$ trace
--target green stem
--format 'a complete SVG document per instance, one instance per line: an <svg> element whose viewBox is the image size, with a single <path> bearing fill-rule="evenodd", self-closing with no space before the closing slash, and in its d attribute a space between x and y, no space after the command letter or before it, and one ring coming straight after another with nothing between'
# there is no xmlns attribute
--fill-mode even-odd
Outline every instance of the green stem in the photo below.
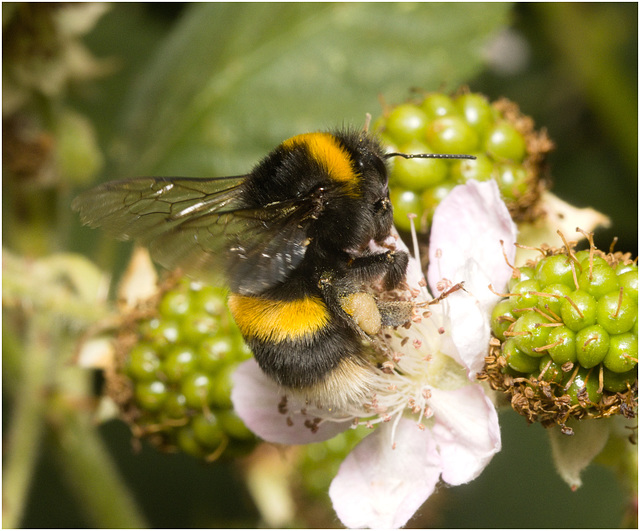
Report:
<svg viewBox="0 0 640 531"><path fill-rule="evenodd" d="M20 387L20 379L22 367L23 355L23 345L12 321L8 318L6 309L2 320L2 371L3 393L9 396L13 397Z"/></svg>
<svg viewBox="0 0 640 531"><path fill-rule="evenodd" d="M22 519L29 491L30 484L39 453L45 410L44 398L49 374L48 370L51 358L51 339L49 333L42 326L42 318L34 315L29 323L26 346L22 362L22 378L19 386L15 388L14 402L15 407L6 445L7 451L3 468L3 527L8 528L18 527Z"/></svg>
<svg viewBox="0 0 640 531"><path fill-rule="evenodd" d="M64 417L64 422L55 429L54 455L70 489L94 528L145 528L149 526L140 511L132 494L118 472L115 464L104 446L95 426L88 418L84 418L74 409L70 409Z"/></svg>

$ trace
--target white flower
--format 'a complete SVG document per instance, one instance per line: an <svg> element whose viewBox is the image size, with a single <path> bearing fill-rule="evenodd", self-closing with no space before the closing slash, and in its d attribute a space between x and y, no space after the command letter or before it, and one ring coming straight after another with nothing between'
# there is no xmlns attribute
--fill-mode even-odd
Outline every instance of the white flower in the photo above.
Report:
<svg viewBox="0 0 640 531"><path fill-rule="evenodd" d="M516 230L494 182L478 183L473 181L453 190L436 210L431 231L428 279L432 294L437 296L464 281L464 289L452 289L439 303L426 306L431 300L417 259L410 260L406 281L416 296L413 302L424 305L425 315L407 329L384 330L377 341L391 353L389 361L376 374L366 403L340 408L314 406L295 396L289 396L261 372L252 359L236 370L232 398L236 411L251 430L267 441L290 444L302 444L325 440L358 423L377 426L345 459L331 485L329 492L338 517L348 527L399 527L404 525L431 494L440 479L451 485L463 484L476 478L501 446L497 415L494 406L475 376L482 368L490 337L489 316L498 298L488 287L490 283L498 292L505 287L511 273L503 254L513 261ZM397 247L406 249L400 240Z"/></svg>

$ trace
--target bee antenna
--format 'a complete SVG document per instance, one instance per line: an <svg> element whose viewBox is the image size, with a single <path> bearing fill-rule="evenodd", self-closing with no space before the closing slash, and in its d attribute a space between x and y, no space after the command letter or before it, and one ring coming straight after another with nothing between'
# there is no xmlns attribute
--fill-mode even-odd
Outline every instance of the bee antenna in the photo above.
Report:
<svg viewBox="0 0 640 531"><path fill-rule="evenodd" d="M417 158L433 158L456 159L469 159L473 160L477 158L473 155L451 154L441 154L429 153L409 154L403 153L393 152L391 153L387 153L383 156L386 158L389 158L398 156L406 159Z"/></svg>

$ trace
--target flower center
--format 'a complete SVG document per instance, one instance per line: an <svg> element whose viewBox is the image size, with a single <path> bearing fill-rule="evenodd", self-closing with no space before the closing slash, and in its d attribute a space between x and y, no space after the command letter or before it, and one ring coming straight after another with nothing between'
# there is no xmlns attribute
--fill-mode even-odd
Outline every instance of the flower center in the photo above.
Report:
<svg viewBox="0 0 640 531"><path fill-rule="evenodd" d="M432 306L408 326L383 330L376 337L372 345L370 393L363 403L350 403L338 408L330 408L308 404L303 410L297 411L310 419L305 425L314 431L322 422L349 422L354 426L363 425L372 428L383 422L393 422L395 427L402 417L414 418L418 429L425 430L434 412L429 405L433 388L444 389L455 389L469 384L464 368L449 356L442 352L442 348L448 340L450 322L447 317L447 300ZM287 408L287 414L293 413Z"/></svg>

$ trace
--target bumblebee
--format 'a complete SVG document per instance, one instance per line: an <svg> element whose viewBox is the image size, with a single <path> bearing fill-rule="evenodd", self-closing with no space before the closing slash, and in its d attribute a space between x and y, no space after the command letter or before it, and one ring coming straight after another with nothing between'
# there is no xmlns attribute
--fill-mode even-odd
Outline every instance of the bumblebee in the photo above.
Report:
<svg viewBox="0 0 640 531"><path fill-rule="evenodd" d="M367 131L344 130L297 135L276 146L248 175L219 178L142 178L108 182L77 197L72 205L86 225L101 228L121 239L133 239L148 247L154 260L169 270L180 268L193 277L212 283L229 285L229 308L262 371L281 386L325 403L346 395L345 401L362 398L374 371L366 359L367 339L384 326L397 326L411 319L411 306L378 302L366 287L378 283L387 291L398 287L404 279L409 255L388 248L383 252L372 252L371 241L381 245L391 232L393 215L389 198L387 160L391 156L413 157L405 154L387 153Z"/></svg>

